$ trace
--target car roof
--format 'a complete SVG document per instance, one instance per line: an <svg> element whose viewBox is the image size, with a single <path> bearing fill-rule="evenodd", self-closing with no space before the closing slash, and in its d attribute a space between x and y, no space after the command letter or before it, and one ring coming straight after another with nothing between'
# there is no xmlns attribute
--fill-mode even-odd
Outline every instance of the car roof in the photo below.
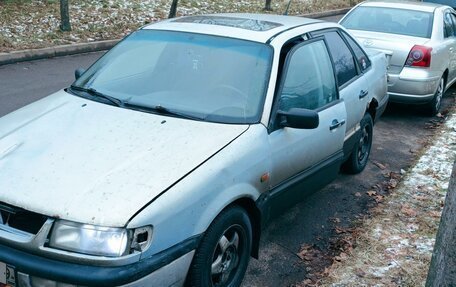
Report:
<svg viewBox="0 0 456 287"><path fill-rule="evenodd" d="M178 31L215 35L248 40L265 43L272 38L280 33L300 26L322 23L324 22L319 20L293 16L274 15L266 14L251 14L229 13L227 14L214 14L182 17L170 19L144 26L143 29L159 30Z"/></svg>
<svg viewBox="0 0 456 287"><path fill-rule="evenodd" d="M433 3L424 2L410 1L396 1L392 0L390 1L367 1L360 4L359 6L363 6L388 8L405 9L420 11L427 12L434 12L435 10L436 9L440 7L444 7L444 5Z"/></svg>

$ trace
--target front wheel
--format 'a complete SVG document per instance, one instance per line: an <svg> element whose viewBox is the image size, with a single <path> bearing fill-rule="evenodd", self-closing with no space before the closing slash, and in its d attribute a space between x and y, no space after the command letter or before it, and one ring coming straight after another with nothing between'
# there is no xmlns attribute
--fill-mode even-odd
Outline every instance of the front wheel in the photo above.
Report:
<svg viewBox="0 0 456 287"><path fill-rule="evenodd" d="M229 287L233 287L240 286L247 268L250 257L252 242L252 229L250 220L245 210L238 206L234 206L227 209L218 215L208 229L195 253L187 278L186 286Z"/></svg>
<svg viewBox="0 0 456 287"><path fill-rule="evenodd" d="M436 115L439 111L441 106L441 102L444 94L445 85L445 81L443 77L442 77L439 82L436 93L435 93L434 97L431 102L427 105L427 111L430 116L432 116Z"/></svg>
<svg viewBox="0 0 456 287"><path fill-rule="evenodd" d="M373 121L371 115L368 113L366 113L360 123L360 129L361 135L359 139L355 144L352 151L350 156L344 164L343 169L349 173L354 174L359 173L363 171L367 164L371 149L373 137Z"/></svg>

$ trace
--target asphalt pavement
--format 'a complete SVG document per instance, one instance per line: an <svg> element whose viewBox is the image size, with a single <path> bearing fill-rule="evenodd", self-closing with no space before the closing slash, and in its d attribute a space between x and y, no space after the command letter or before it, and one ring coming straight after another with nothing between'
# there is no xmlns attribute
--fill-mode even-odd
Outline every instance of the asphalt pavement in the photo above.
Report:
<svg viewBox="0 0 456 287"><path fill-rule="evenodd" d="M337 235L336 226L350 226L361 216L367 215L374 201L365 193L377 184L382 185L385 180L385 173L391 171L398 173L409 168L417 157L417 152L425 146L426 140L433 135L434 130L429 128L436 119L425 116L419 107L396 105L390 105L384 115L374 128L374 140L370 161L365 171L358 175L347 175L342 173L334 182L297 205L271 223L264 232L261 241L260 260L251 260L243 286L289 286L304 280L309 270L296 254L303 244L315 245L324 252L334 247L331 239ZM79 67L88 68L103 52L85 54L0 66L0 117L69 85L74 80L74 70ZM454 88L445 95L442 111L448 109L454 102ZM331 17L329 20L338 20Z"/></svg>

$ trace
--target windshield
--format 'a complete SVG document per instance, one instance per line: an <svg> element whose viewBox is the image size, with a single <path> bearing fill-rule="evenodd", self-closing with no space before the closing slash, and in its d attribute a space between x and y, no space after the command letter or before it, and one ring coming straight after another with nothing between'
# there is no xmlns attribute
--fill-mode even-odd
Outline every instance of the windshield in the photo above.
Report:
<svg viewBox="0 0 456 287"><path fill-rule="evenodd" d="M362 6L353 10L341 23L346 29L361 30L388 33L418 37L427 38L431 37L433 17L433 13L412 10L378 7L368 7Z"/></svg>
<svg viewBox="0 0 456 287"><path fill-rule="evenodd" d="M173 115L181 115L216 122L247 124L259 122L269 76L272 54L272 49L269 45L236 39L198 34L166 31L140 30L129 36L94 64L72 86L91 90L119 100L127 107L143 107L148 111L171 111Z"/></svg>

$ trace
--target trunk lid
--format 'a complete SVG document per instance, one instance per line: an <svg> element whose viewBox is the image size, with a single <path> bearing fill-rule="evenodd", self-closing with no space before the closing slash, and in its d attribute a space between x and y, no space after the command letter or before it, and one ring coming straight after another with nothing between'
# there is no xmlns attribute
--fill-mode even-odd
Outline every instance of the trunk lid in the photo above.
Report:
<svg viewBox="0 0 456 287"><path fill-rule="evenodd" d="M388 72L394 74L400 73L406 61L411 49L415 45L424 45L431 40L430 39L424 38L401 35L391 34L376 32L356 30L350 30L350 31L364 47L378 50L386 54L389 61L389 67Z"/></svg>

